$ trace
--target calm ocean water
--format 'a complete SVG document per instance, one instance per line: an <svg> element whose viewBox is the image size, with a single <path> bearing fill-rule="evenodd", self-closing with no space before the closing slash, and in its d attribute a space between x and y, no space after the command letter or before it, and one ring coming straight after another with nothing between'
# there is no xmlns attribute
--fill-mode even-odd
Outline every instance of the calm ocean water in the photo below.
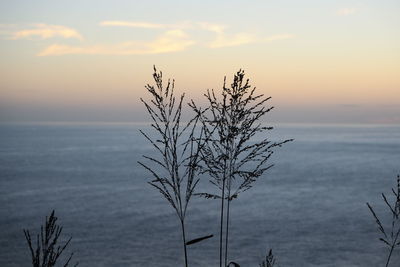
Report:
<svg viewBox="0 0 400 267"><path fill-rule="evenodd" d="M178 220L166 201L146 183L150 177L137 163L142 154L152 155L152 148L138 132L139 128L147 130L146 126L124 124L82 125L67 124L31 125L0 125L0 266L30 266L30 255L21 229L27 228L36 233L45 216L54 208L63 227L64 236L73 236L69 251L75 251L74 258L80 262L80 266L181 266L182 258ZM232 203L230 258L244 266L258 266L268 248L272 248L280 266L383 266L387 253L379 241L375 225L365 203L370 202L382 217L390 217L380 198L380 192L389 192L400 169L400 126L368 125L364 126L277 125L272 135L272 139L296 138L292 142L276 152L271 161L276 164L248 191ZM195 199L189 207L188 228L189 238L210 234L218 235L218 201ZM192 266L217 266L218 237L213 238L188 248ZM400 249L392 260L400 262Z"/></svg>

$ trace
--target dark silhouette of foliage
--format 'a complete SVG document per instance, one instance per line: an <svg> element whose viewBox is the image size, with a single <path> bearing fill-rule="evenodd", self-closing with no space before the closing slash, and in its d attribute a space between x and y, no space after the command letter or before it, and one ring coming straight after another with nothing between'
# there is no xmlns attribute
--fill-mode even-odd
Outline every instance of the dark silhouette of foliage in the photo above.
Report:
<svg viewBox="0 0 400 267"><path fill-rule="evenodd" d="M208 235L203 237L202 237L191 240L187 242L186 241L186 245L191 245L202 241L210 238L214 236L212 235Z"/></svg>
<svg viewBox="0 0 400 267"><path fill-rule="evenodd" d="M72 238L71 236L64 245L58 245L60 235L61 235L63 227L57 224L57 219L58 219L55 215L55 211L53 210L50 216L46 217L45 226L41 225L40 238L37 234L36 249L34 244L32 243L32 239L29 230L24 229L24 234L30 250L32 259L32 267L51 267L56 266L57 261L69 244ZM63 266L68 267L74 253L71 253L66 262ZM74 266L78 266L77 262Z"/></svg>
<svg viewBox="0 0 400 267"><path fill-rule="evenodd" d="M383 242L385 246L387 246L389 252L385 266L388 267L390 262L391 257L393 252L397 246L400 246L400 218L399 220L400 214L400 177L398 174L397 179L397 188L396 190L392 188L392 192L395 197L394 203L391 205L388 200L385 194L382 193L382 197L384 202L389 209L392 216L391 227L389 231L384 226L372 207L368 202L367 205L373 216L378 227L378 229L381 234L379 240Z"/></svg>
<svg viewBox="0 0 400 267"><path fill-rule="evenodd" d="M221 200L220 223L220 245L219 249L220 261L220 267L227 266L228 254L230 210L230 204L233 199L237 198L240 193L250 189L255 181L267 170L274 165L266 163L273 153L274 149L292 140L286 140L279 142L274 142L265 137L266 132L274 128L261 125L260 119L274 108L265 106L270 97L255 94L255 88L251 88L249 81L244 78L245 72L240 69L234 76L232 84L227 88L225 77L220 99L216 95L214 90L208 90L205 96L209 105L202 111L193 101L189 105L197 112L204 134L204 145L200 151L203 164L202 172L207 174L211 177L210 182L220 190L220 194L204 193L197 194L206 198ZM254 142L252 138L256 135L263 137L261 141ZM225 243L225 256L223 262L223 243ZM223 241L223 231L225 223L225 241Z"/></svg>
<svg viewBox="0 0 400 267"><path fill-rule="evenodd" d="M273 267L275 264L276 260L272 252L272 249L270 249L268 253L265 258L265 259L260 265L260 267Z"/></svg>
<svg viewBox="0 0 400 267"><path fill-rule="evenodd" d="M152 98L149 102L141 99L145 106L152 120L151 126L157 134L157 138L153 139L148 135L142 131L141 132L147 140L151 143L158 153L159 157L155 157L143 156L149 163L138 163L151 173L154 178L149 184L157 189L174 209L180 221L181 226L184 254L185 266L188 266L187 243L195 243L208 238L201 238L197 242L192 241L186 242L185 221L187 208L199 180L196 176L199 166L201 141L202 139L201 132L199 137L195 137L195 129L199 118L196 116L182 127L182 120L181 122L184 93L177 99L174 94L174 82L169 80L165 88L163 85L162 76L162 72L158 73L155 67L153 76L156 86L148 85L146 87Z"/></svg>

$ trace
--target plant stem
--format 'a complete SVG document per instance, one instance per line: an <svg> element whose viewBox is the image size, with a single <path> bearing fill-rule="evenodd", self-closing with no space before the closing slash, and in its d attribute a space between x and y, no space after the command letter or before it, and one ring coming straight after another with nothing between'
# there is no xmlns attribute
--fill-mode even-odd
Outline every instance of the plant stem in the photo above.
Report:
<svg viewBox="0 0 400 267"><path fill-rule="evenodd" d="M390 260L394 247L395 246L391 246L390 253L389 253L387 261L385 266L388 267L389 265Z"/></svg>
<svg viewBox="0 0 400 267"><path fill-rule="evenodd" d="M227 197L227 202L226 221L225 240L225 257L224 266L227 266L228 250L228 245L229 227L230 209L230 205L231 199L230 201L231 187L231 183L232 175L231 177L232 171L231 167L232 165L232 158L230 161L229 167L230 165L229 172L227 183L227 188L228 192Z"/></svg>
<svg viewBox="0 0 400 267"><path fill-rule="evenodd" d="M222 267L222 256L223 238L223 227L224 211L224 207L225 189L225 175L224 175L222 188L221 201L221 206L220 223L220 248L219 252L220 260L220 267Z"/></svg>
<svg viewBox="0 0 400 267"><path fill-rule="evenodd" d="M183 241L184 254L185 262L185 267L188 267L188 262L187 249L186 242L185 229L184 220L181 220L182 235Z"/></svg>
<svg viewBox="0 0 400 267"><path fill-rule="evenodd" d="M227 195L227 207L226 222L225 243L225 257L224 266L227 266L228 252L228 247L229 227L230 212L231 192L232 171L233 162L234 138L233 140L232 138L228 140L229 144L229 169L227 185L228 194ZM234 122L232 121L234 116L233 113L233 109L231 109L229 115L231 119L230 124L228 128L228 136L231 136L231 127Z"/></svg>
<svg viewBox="0 0 400 267"><path fill-rule="evenodd" d="M179 209L180 213L179 216L181 224L182 234L183 243L184 253L185 267L188 267L188 260L187 251L186 240L185 227L184 220L185 218L182 205L182 201L180 191L180 187L178 182L178 193L179 191L178 198ZM178 170L179 169L175 168L175 173L176 177L180 177L178 175ZM176 159L176 156L175 157Z"/></svg>
<svg viewBox="0 0 400 267"><path fill-rule="evenodd" d="M227 203L227 207L226 224L225 242L225 259L224 266L227 266L228 250L228 245L229 227L229 219L230 203L229 196L228 198ZM228 188L228 192L230 191Z"/></svg>

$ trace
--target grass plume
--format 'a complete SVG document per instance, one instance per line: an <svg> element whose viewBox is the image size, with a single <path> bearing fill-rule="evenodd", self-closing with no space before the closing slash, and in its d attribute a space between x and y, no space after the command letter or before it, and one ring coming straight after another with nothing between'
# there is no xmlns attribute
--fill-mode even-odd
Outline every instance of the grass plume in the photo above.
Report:
<svg viewBox="0 0 400 267"><path fill-rule="evenodd" d="M40 235L38 233L36 240L36 248L33 242L31 236L30 231L25 229L23 231L31 254L32 266L35 267L52 267L56 265L57 261L69 244L72 238L71 236L64 245L59 245L59 238L62 232L63 227L57 224L57 218L54 209L49 217L46 216L45 224L41 226ZM63 266L68 267L73 255L73 254L72 252ZM74 266L78 266L77 262Z"/></svg>
<svg viewBox="0 0 400 267"><path fill-rule="evenodd" d="M263 261L259 266L262 267L271 267L275 266L275 265L276 260L272 252L272 250L271 248Z"/></svg>
<svg viewBox="0 0 400 267"><path fill-rule="evenodd" d="M400 177L398 174L397 179L397 189L392 188L392 192L394 196L394 203L390 204L388 199L385 194L382 193L382 197L384 202L388 208L391 215L391 223L390 229L386 229L382 223L381 220L376 213L371 205L368 202L367 205L372 214L374 218L381 236L379 239L387 247L389 251L385 266L388 267L394 250L400 245L400 218L399 220L400 214Z"/></svg>
<svg viewBox="0 0 400 267"><path fill-rule="evenodd" d="M233 76L233 82L228 86L225 78L220 97L212 90L208 90L205 95L207 102L207 107L202 110L192 101L190 105L198 115L204 135L204 145L200 151L203 164L202 172L206 173L211 177L210 182L219 189L220 194L206 193L197 194L210 199L217 199L221 200L220 221L220 241L219 245L220 267L227 266L228 258L229 229L230 215L230 205L232 200L238 197L240 193L250 189L255 181L267 170L273 166L268 161L276 148L292 140L286 140L279 142L274 142L265 137L261 141L253 142L252 138L256 135L265 136L266 132L272 130L272 127L262 126L260 120L274 107L266 107L267 102L270 98L263 95L257 95L254 88L250 87L249 80L245 78L245 72L240 70ZM226 245L223 254L223 243ZM225 227L225 236L223 234Z"/></svg>
<svg viewBox="0 0 400 267"><path fill-rule="evenodd" d="M185 220L187 208L199 180L196 176L200 162L199 140L203 140L201 136L195 138L195 130L198 119L197 115L187 123L182 123L182 110L184 94L177 98L174 93L174 82L169 80L165 86L163 85L162 72L158 72L154 66L154 72L153 77L155 82L155 86L147 84L146 88L151 97L150 101L141 100L145 106L152 121L151 126L157 134L157 138L153 139L145 132L141 131L144 136L152 145L158 153L158 157L143 156L147 162L138 162L153 176L153 180L148 183L157 189L173 208L178 216L181 226L185 266L188 266L187 243L186 239Z"/></svg>

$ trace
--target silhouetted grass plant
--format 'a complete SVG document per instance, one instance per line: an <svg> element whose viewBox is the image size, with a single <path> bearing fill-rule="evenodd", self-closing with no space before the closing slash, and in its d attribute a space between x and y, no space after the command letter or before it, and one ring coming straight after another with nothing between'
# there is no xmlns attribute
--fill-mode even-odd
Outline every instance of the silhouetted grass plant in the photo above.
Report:
<svg viewBox="0 0 400 267"><path fill-rule="evenodd" d="M158 72L154 66L154 72L153 77L155 82L155 86L147 84L146 88L152 98L149 102L141 99L145 106L152 120L151 126L157 134L157 138L152 139L151 137L142 131L140 131L153 146L158 153L158 157L143 156L149 163L138 163L151 173L154 178L149 184L157 189L173 208L178 216L181 226L185 266L188 266L187 246L211 237L212 235L195 239L187 242L187 237L185 227L185 220L187 208L199 180L196 176L199 167L200 155L200 148L202 136L195 137L195 130L198 119L197 115L187 123L182 123L182 108L184 97L184 93L177 99L174 94L174 82L169 80L165 88L163 85L162 76L162 72Z"/></svg>
<svg viewBox="0 0 400 267"><path fill-rule="evenodd" d="M276 260L272 252L272 249L270 249L265 258L259 266L262 267L274 267L275 265Z"/></svg>
<svg viewBox="0 0 400 267"><path fill-rule="evenodd" d="M400 218L399 220L400 214L400 177L398 174L397 179L397 189L392 188L392 192L395 198L393 204L390 204L386 195L382 193L382 197L384 202L389 209L391 216L391 223L390 230L385 228L383 224L372 207L368 202L367 205L373 216L378 227L379 233L380 231L381 236L378 240L382 241L389 251L385 266L388 267L393 253L397 246L400 246Z"/></svg>
<svg viewBox="0 0 400 267"><path fill-rule="evenodd" d="M24 229L23 231L31 253L32 263L32 267L51 267L56 266L57 261L69 244L72 238L71 236L64 245L59 245L59 238L62 232L63 227L57 224L57 218L54 209L49 217L46 216L45 224L41 226L40 237L38 233L37 235L36 242L32 241L31 235L29 230ZM72 252L63 266L68 267L73 255L73 254ZM77 262L74 266L78 266Z"/></svg>
<svg viewBox="0 0 400 267"><path fill-rule="evenodd" d="M292 139L274 142L264 135L274 127L262 126L261 119L274 107L266 107L267 102L270 98L263 95L257 95L254 88L250 86L249 79L245 79L245 71L239 70L234 76L231 85L227 86L225 77L220 99L216 95L214 90L208 90L205 96L209 105L202 111L193 101L189 104L197 114L202 127L204 144L200 152L203 164L202 171L211 177L210 182L220 190L220 194L206 193L197 194L210 199L220 199L221 203L220 218L220 238L219 247L220 267L227 266L228 258L229 229L230 215L230 205L232 200L238 197L240 193L250 189L258 178L274 164L266 164L276 148L292 140ZM261 141L254 142L252 138L256 135L263 138ZM225 228L225 237L223 238L224 226ZM230 265L238 263L230 262ZM223 254L223 243L225 247Z"/></svg>

